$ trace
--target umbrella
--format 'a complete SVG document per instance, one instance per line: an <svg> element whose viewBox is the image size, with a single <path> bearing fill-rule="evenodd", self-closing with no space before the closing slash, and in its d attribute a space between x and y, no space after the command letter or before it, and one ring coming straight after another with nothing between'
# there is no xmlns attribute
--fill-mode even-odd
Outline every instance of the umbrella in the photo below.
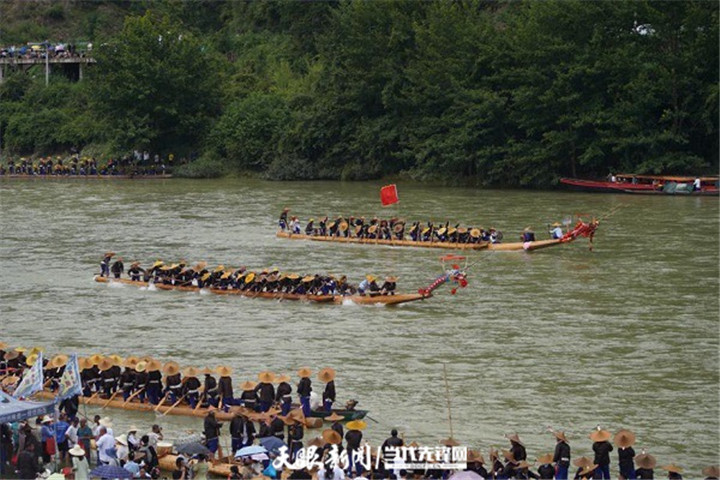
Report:
<svg viewBox="0 0 720 480"><path fill-rule="evenodd" d="M205 446L200 443L196 442L191 442L176 447L176 451L179 453L189 455L191 456L196 455L207 455L212 452Z"/></svg>
<svg viewBox="0 0 720 480"><path fill-rule="evenodd" d="M262 446L269 452L275 454L279 454L282 447L287 448L287 444L280 439L273 436L263 437L259 439Z"/></svg>
<svg viewBox="0 0 720 480"><path fill-rule="evenodd" d="M112 465L102 465L97 467L90 472L90 477L98 477L108 479L128 479L132 478L132 473L125 469L121 467Z"/></svg>
<svg viewBox="0 0 720 480"><path fill-rule="evenodd" d="M243 448L236 451L235 457L243 457L250 456L262 453L268 453L265 447L255 445L251 445Z"/></svg>
<svg viewBox="0 0 720 480"><path fill-rule="evenodd" d="M449 477L449 480L482 480L483 477L476 473L472 471L462 471L455 474Z"/></svg>

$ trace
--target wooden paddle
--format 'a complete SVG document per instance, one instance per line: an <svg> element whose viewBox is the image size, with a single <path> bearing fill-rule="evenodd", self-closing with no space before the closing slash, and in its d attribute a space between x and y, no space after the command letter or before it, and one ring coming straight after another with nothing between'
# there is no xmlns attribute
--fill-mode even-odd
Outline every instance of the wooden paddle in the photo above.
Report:
<svg viewBox="0 0 720 480"><path fill-rule="evenodd" d="M205 397L204 387L201 387L201 391L202 390L198 396L198 401L196 406L193 410L193 412L196 412L198 410L202 403L202 401Z"/></svg>
<svg viewBox="0 0 720 480"><path fill-rule="evenodd" d="M101 409L105 409L117 395L122 390L118 389L113 394L101 408ZM99 393L98 391L97 393Z"/></svg>
<svg viewBox="0 0 720 480"><path fill-rule="evenodd" d="M163 416L167 415L172 410L186 398L184 397L188 394L185 394L170 407L163 412L162 415Z"/></svg>
<svg viewBox="0 0 720 480"><path fill-rule="evenodd" d="M85 405L86 404L90 401L96 398L100 393L99 389L97 392L96 392L90 397L86 400L84 400Z"/></svg>
<svg viewBox="0 0 720 480"><path fill-rule="evenodd" d="M167 398L168 396L168 394L166 394L160 401L156 407L154 408L154 412L157 412L159 409L163 404Z"/></svg>
<svg viewBox="0 0 720 480"><path fill-rule="evenodd" d="M121 407L123 407L128 403L132 401L135 397L145 390L144 386L143 388L142 388L138 390L130 396L128 398L122 405Z"/></svg>

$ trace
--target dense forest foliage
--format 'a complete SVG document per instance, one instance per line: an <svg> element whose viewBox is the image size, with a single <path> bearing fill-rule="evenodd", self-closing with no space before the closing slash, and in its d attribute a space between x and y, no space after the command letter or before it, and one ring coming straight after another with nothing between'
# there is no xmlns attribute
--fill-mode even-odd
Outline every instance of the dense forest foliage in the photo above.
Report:
<svg viewBox="0 0 720 480"><path fill-rule="evenodd" d="M75 149L91 155L116 156L137 149L197 159L179 169L184 175L209 176L232 172L252 172L273 179L365 179L391 175L482 185L547 186L562 176L604 176L613 170L643 173L718 173L718 3L714 1L633 1L589 2L576 0L507 2L483 1L248 1L208 2L197 0L118 1L86 0L42 1L7 0L0 4L0 46L17 45L32 41L91 41L96 62L81 82L73 82L54 72L47 88L40 65L25 73L8 71L0 90L0 133L3 155L47 154Z"/></svg>

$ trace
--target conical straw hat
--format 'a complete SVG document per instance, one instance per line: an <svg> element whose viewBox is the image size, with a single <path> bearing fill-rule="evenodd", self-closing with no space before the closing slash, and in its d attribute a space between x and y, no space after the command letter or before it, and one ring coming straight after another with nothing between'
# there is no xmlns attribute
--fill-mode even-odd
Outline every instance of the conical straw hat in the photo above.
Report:
<svg viewBox="0 0 720 480"><path fill-rule="evenodd" d="M168 361L163 367L162 372L166 375L170 376L175 375L180 372L180 367L177 363L173 361Z"/></svg>
<svg viewBox="0 0 720 480"><path fill-rule="evenodd" d="M331 381L334 380L336 374L335 370L329 367L325 367L327 368L323 368L318 374L318 377L321 381L326 383Z"/></svg>
<svg viewBox="0 0 720 480"><path fill-rule="evenodd" d="M615 445L619 447L624 448L631 446L635 443L636 438L634 433L630 431L625 429L621 429L616 433L614 437L614 441Z"/></svg>
<svg viewBox="0 0 720 480"><path fill-rule="evenodd" d="M274 381L275 377L274 373L267 371L265 371L258 374L258 378L261 383L271 383Z"/></svg>
<svg viewBox="0 0 720 480"><path fill-rule="evenodd" d="M305 367L299 369L297 373L299 377L303 378L308 377L312 374L312 372L309 368Z"/></svg>

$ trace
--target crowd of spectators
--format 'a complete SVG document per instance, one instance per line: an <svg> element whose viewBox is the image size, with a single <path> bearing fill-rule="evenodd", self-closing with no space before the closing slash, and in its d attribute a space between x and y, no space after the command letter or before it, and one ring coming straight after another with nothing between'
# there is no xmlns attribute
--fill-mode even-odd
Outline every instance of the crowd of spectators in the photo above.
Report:
<svg viewBox="0 0 720 480"><path fill-rule="evenodd" d="M176 162L174 155L170 153L166 158L158 154L152 155L147 152L134 151L131 155L99 161L94 157L88 157L75 154L68 157L56 156L29 158L21 157L17 159L10 158L6 164L0 164L0 176L106 176L169 175Z"/></svg>
<svg viewBox="0 0 720 480"><path fill-rule="evenodd" d="M0 58L45 59L47 54L51 58L82 58L88 56L91 52L93 47L92 43L84 43L81 45L65 43L53 43L46 41L38 43L30 42L26 44L18 46L14 45L0 47Z"/></svg>

